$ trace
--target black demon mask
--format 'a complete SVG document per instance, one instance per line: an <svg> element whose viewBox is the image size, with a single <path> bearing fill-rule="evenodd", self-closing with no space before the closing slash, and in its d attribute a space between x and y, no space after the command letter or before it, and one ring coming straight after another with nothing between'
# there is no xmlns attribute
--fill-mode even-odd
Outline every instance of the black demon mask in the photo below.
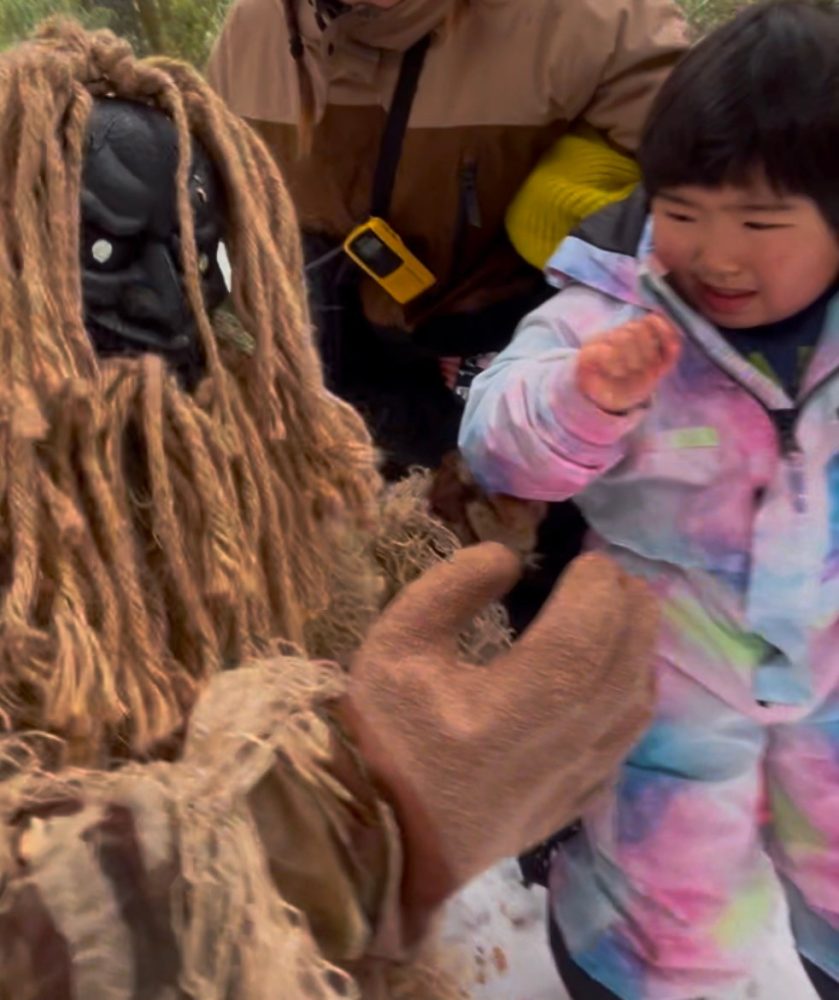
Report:
<svg viewBox="0 0 839 1000"><path fill-rule="evenodd" d="M182 272L176 190L179 139L174 125L163 112L138 103L113 99L95 100L88 131L83 178L81 254L85 324L96 349L101 356L128 355L150 352L163 356L188 388L195 384L204 366L197 325L186 296ZM206 151L194 142L189 188L205 305L211 311L226 297L226 287L217 259L223 234L225 207L221 181Z"/></svg>

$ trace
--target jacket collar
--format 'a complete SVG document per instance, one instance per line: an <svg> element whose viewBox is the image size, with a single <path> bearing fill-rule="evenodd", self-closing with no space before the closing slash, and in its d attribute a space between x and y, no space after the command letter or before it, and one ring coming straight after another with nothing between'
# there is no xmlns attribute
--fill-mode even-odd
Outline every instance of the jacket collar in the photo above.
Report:
<svg viewBox="0 0 839 1000"><path fill-rule="evenodd" d="M454 0L402 0L391 8L380 8L366 4L354 5L338 16L325 21L319 17L312 0L306 0L299 16L307 70L312 78L315 93L324 100L331 83L340 79L372 87L377 80L383 56L387 53L403 53L424 36L442 27L454 4Z"/></svg>

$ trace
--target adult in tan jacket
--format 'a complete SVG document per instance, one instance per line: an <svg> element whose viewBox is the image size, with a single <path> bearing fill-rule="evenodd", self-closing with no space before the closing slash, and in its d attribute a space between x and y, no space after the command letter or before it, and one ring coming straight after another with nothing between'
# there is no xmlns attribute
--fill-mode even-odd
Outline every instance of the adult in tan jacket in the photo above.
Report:
<svg viewBox="0 0 839 1000"><path fill-rule="evenodd" d="M651 100L685 44L684 24L673 0L377 0L343 3L332 0L238 0L233 6L209 64L209 79L231 107L257 127L284 171L313 257L344 237L370 214L371 192L380 139L404 52L429 31L434 37L416 90L387 220L438 281L431 289L404 309L371 279L323 268L310 273L324 356L334 387L364 409L379 442L398 467L411 462L434 464L453 443L460 407L443 384L437 359L442 356L471 356L497 349L508 340L518 319L542 294L541 275L517 256L504 231L507 206L544 151L574 123L586 122L617 146L632 151ZM339 330L334 305L341 306Z"/></svg>

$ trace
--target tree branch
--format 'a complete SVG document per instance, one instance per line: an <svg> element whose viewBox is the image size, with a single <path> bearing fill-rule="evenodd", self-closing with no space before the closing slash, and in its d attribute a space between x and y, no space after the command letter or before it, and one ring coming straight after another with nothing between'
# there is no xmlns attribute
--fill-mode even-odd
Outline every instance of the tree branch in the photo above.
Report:
<svg viewBox="0 0 839 1000"><path fill-rule="evenodd" d="M144 32L148 40L150 49L157 53L168 53L169 47L161 13L157 0L133 0L134 7L137 12Z"/></svg>

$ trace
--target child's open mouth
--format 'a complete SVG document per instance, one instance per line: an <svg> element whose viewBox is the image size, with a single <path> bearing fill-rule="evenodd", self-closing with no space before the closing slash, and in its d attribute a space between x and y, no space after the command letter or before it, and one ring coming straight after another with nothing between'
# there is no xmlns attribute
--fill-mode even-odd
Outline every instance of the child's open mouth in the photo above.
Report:
<svg viewBox="0 0 839 1000"><path fill-rule="evenodd" d="M697 287L705 308L710 312L717 314L736 314L751 304L756 294L754 291L717 288L698 280Z"/></svg>

